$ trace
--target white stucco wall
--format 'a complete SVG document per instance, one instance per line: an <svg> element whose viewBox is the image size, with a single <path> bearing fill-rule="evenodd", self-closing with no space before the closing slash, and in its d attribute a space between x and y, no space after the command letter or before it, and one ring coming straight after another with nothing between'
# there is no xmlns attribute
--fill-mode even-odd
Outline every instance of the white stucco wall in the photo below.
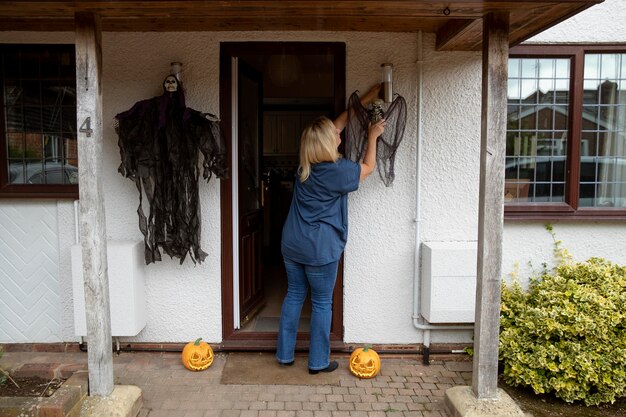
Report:
<svg viewBox="0 0 626 417"><path fill-rule="evenodd" d="M346 342L401 343L422 342L422 333L413 327L413 286L415 261L416 217L416 165L417 35L409 35L404 41L403 54L394 58L394 88L407 99L409 106L407 129L396 160L397 176L391 188L386 188L378 181L367 180L352 197L350 209L350 238L346 250L344 327ZM476 240L478 169L480 126L479 122L480 72L481 58L479 53L453 52L434 52L434 35L426 34L423 41L424 60L422 118L423 122L421 182L421 224L419 240ZM450 340L450 332L433 333L433 341ZM396 71L397 61L401 67L409 67L407 72ZM463 335L461 341L471 340L468 335Z"/></svg>
<svg viewBox="0 0 626 417"><path fill-rule="evenodd" d="M104 191L106 199L107 233L112 239L143 239L138 228L137 214L138 196L134 184L117 173L120 160L116 134L112 128L115 114L128 109L138 100L160 95L162 79L169 71L169 63L175 61L184 62L183 82L186 89L186 102L189 107L217 114L219 107L219 47L217 41L204 34L155 34L145 33L129 34L105 33L103 37L104 119L112 122L105 129ZM195 265L188 260L183 265L163 254L163 261L145 267L147 311L147 326L137 337L127 340L172 342L190 340L200 336L210 342L221 341L221 295L219 182L213 178L208 184L203 181L199 182L202 227L201 246L208 255L202 264Z"/></svg>
<svg viewBox="0 0 626 417"><path fill-rule="evenodd" d="M394 68L394 89L408 101L408 116L406 134L397 154L395 183L387 189L375 175L368 179L349 199L350 236L345 255L344 286L344 325L346 342L399 343L419 343L424 335L412 325L416 229L416 217L420 220L419 241L475 241L477 237L480 131L480 88L481 54L473 52L435 52L434 35L425 33L423 43L424 60L423 81L420 213L416 214L417 56L417 34L304 32L283 33L275 32L219 33L103 33L104 130L103 175L108 239L141 239L136 216L138 198L134 184L117 173L119 153L112 120L115 114L128 108L137 101L160 94L162 80L172 61L182 61L188 107L215 113L219 110L219 41L337 41L346 43L346 91L363 90L379 80L379 64L392 61ZM145 268L148 321L146 328L136 337L124 339L139 342L179 342L201 337L212 343L221 341L221 299L219 181L199 183L202 206L202 247L208 254L206 262L197 266L168 259ZM578 259L599 255L626 264L626 224L622 222L554 222L557 235ZM504 234L503 273L509 273L517 262L524 269L529 262L538 267L552 258L552 239L541 222L506 221ZM72 203L59 203L60 285L64 290L62 340L76 341L73 331L69 247L74 241L74 217ZM585 29L598 17L619 16L624 0L608 0L586 12L589 16L580 22L566 22L534 41L576 41L582 32L592 37L585 41L593 42L597 31ZM24 33L0 32L0 42L13 43L73 42L73 33ZM470 333L433 332L432 341L471 342ZM606 26L619 26L606 36L609 42L626 42L626 18Z"/></svg>
<svg viewBox="0 0 626 417"><path fill-rule="evenodd" d="M575 260L583 261L591 257L602 257L620 264L626 264L626 226L624 221L580 222L572 222L560 221L552 223L557 239L562 241L562 246L568 249ZM508 275L516 270L516 262L519 266L520 278L526 279L541 271L543 261L550 267L554 266L553 252L554 248L554 241L543 222L507 222L505 226L504 243L503 272ZM510 276L504 276L508 280Z"/></svg>

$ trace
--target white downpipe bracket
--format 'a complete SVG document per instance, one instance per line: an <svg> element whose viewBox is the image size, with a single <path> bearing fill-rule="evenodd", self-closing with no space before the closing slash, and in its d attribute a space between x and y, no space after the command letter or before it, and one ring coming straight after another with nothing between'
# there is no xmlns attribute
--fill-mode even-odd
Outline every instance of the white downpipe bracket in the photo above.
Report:
<svg viewBox="0 0 626 417"><path fill-rule="evenodd" d="M421 242L420 238L421 214L421 200L420 196L421 182L421 154L422 136L423 78L423 36L421 31L419 31L417 41L417 103L416 164L415 197L416 198L415 209L416 216L415 221L414 277L413 322L414 327L424 332L423 343L425 347L430 347L430 334L431 330L474 330L474 324L461 325L457 324L446 325L442 324L439 325L427 323L422 315L420 302L421 286L420 266L421 262Z"/></svg>

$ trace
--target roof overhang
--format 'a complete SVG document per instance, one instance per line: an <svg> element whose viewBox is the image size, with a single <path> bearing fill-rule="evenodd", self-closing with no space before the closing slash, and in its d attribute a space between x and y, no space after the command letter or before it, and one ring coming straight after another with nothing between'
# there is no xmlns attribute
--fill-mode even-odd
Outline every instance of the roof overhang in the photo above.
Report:
<svg viewBox="0 0 626 417"><path fill-rule="evenodd" d="M97 13L101 18L103 31L122 32L235 31L321 31L422 32L436 33L437 50L480 50L482 42L482 19L487 13L498 12L510 13L509 42L513 46L604 0L580 1L575 0L555 1L418 1L357 0L339 1L335 0L263 1L166 1L162 0L144 1L64 1L43 0L39 1L0 1L0 31L74 31L74 15L78 12Z"/></svg>

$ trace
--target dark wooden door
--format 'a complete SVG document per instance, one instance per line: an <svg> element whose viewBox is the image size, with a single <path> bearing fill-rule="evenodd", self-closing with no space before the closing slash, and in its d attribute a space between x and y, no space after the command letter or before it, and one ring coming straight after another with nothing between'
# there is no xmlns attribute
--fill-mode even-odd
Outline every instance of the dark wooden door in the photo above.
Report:
<svg viewBox="0 0 626 417"><path fill-rule="evenodd" d="M243 61L239 59L238 72L238 151L239 229L239 246L240 260L239 264L240 308L240 319L242 325L252 318L264 302L262 262L263 191L261 182L262 146L262 74L258 71Z"/></svg>

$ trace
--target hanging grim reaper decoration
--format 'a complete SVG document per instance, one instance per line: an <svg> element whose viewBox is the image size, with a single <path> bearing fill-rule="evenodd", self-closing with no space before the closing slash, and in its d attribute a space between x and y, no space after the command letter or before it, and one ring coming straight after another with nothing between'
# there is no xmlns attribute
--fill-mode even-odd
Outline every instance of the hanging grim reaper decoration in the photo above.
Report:
<svg viewBox="0 0 626 417"><path fill-rule="evenodd" d="M144 237L146 265L161 260L161 249L171 257L180 258L181 265L188 253L194 263L203 261L207 255L200 247L200 207L198 185L200 170L198 165L199 153L203 155L203 177L208 181L214 173L219 178L226 178L225 157L225 148L218 122L209 119L202 113L187 107L181 82L172 74L163 81L163 95L137 102L132 108L115 116L121 157L121 163L118 170L123 176L133 180L139 192L139 227ZM148 216L144 211L144 196L149 204Z"/></svg>
<svg viewBox="0 0 626 417"><path fill-rule="evenodd" d="M385 130L377 145L377 165L379 174L384 184L390 187L395 177L394 167L396 152L403 138L407 114L407 107L405 99L396 93L393 99L388 105L382 100L376 100L366 108L361 104L357 90L349 97L348 108L348 121L346 133L345 147L346 157L354 161L361 161L366 151L369 122L374 123L384 117L386 121Z"/></svg>

